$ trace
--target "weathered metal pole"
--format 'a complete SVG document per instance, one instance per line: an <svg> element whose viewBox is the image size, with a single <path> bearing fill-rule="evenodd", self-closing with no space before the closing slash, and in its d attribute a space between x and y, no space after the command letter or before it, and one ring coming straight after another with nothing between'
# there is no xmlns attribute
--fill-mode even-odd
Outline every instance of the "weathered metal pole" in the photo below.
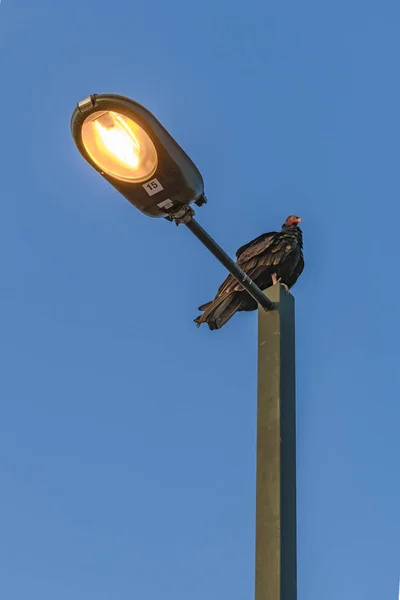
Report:
<svg viewBox="0 0 400 600"><path fill-rule="evenodd" d="M297 600L296 470L296 414L295 391L295 339L294 298L280 285L276 285L266 290L266 294L276 307L272 311L266 311L259 306L258 319L258 387L256 499L256 545L255 600Z"/></svg>

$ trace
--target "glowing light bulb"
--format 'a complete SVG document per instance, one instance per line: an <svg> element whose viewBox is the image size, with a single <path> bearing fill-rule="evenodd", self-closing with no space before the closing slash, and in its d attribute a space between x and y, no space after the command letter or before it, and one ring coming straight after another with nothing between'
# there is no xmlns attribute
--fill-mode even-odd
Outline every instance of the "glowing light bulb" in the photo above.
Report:
<svg viewBox="0 0 400 600"><path fill-rule="evenodd" d="M106 173L122 181L135 182L144 181L153 175L156 170L158 162L157 151L151 139L141 126L126 116L113 111L98 111L88 117L82 126L82 141L87 151L96 164Z"/></svg>
<svg viewBox="0 0 400 600"><path fill-rule="evenodd" d="M140 145L136 137L120 115L110 112L109 114L112 119L111 124L105 125L101 122L101 118L95 121L95 126L98 134L107 151L114 155L120 161L127 166L133 168L137 168L139 164L140 149Z"/></svg>

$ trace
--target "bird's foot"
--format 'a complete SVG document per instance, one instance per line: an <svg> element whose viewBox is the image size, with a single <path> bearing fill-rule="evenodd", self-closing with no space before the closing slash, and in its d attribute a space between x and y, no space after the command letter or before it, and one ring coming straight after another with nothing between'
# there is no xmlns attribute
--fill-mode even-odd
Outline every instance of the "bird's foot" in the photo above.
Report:
<svg viewBox="0 0 400 600"><path fill-rule="evenodd" d="M277 277L276 273L273 273L271 277L272 279L272 284L275 285L281 281L281 278L277 279Z"/></svg>
<svg viewBox="0 0 400 600"><path fill-rule="evenodd" d="M289 287L284 283L281 280L281 278L277 279L277 275L274 273L271 278L272 278L272 282L274 286L275 285L279 283L282 285L287 293L290 293Z"/></svg>

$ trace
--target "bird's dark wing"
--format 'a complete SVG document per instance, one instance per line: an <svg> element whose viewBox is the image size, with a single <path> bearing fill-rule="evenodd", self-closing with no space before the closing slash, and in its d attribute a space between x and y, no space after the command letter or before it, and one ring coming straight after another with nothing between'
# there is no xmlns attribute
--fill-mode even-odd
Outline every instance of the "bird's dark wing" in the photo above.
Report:
<svg viewBox="0 0 400 600"><path fill-rule="evenodd" d="M300 276L303 271L304 267L304 258L302 253L301 251L300 256L300 257L295 267L290 275L288 279L288 283L289 287L292 287Z"/></svg>
<svg viewBox="0 0 400 600"><path fill-rule="evenodd" d="M237 250L236 255L237 260L244 253L248 251L248 254L253 256L265 250L269 245L273 239L277 234L277 232L268 232L270 233L265 233L259 236L253 240L242 246Z"/></svg>
<svg viewBox="0 0 400 600"><path fill-rule="evenodd" d="M257 266L278 266L297 246L297 241L292 232L285 231L274 232L261 236L252 242L240 252L237 262L251 277L250 271Z"/></svg>
<svg viewBox="0 0 400 600"><path fill-rule="evenodd" d="M235 290L235 289L238 284L237 280L230 274L229 274L222 284L221 284L215 297L216 298L217 298L228 293L230 293Z"/></svg>
<svg viewBox="0 0 400 600"><path fill-rule="evenodd" d="M256 277L260 270L264 268L264 261L260 260L260 254L264 253L268 248L273 247L274 241L276 241L276 236L281 235L277 232L269 232L261 235L238 249L236 253L237 263L248 276L253 279ZM216 298L231 292L244 290L242 287L232 275L229 275L221 285L216 295Z"/></svg>

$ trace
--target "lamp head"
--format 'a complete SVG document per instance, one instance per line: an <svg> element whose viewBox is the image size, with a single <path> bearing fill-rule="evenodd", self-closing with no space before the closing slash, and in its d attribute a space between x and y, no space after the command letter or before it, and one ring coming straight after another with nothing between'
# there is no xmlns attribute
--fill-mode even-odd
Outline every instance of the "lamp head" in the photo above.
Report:
<svg viewBox="0 0 400 600"><path fill-rule="evenodd" d="M76 145L81 154L90 165L140 211L151 217L165 217L192 202L201 204L204 197L204 183L201 175L196 166L172 137L150 112L138 103L122 96L104 95L93 95L78 103L71 119L71 131Z"/></svg>

